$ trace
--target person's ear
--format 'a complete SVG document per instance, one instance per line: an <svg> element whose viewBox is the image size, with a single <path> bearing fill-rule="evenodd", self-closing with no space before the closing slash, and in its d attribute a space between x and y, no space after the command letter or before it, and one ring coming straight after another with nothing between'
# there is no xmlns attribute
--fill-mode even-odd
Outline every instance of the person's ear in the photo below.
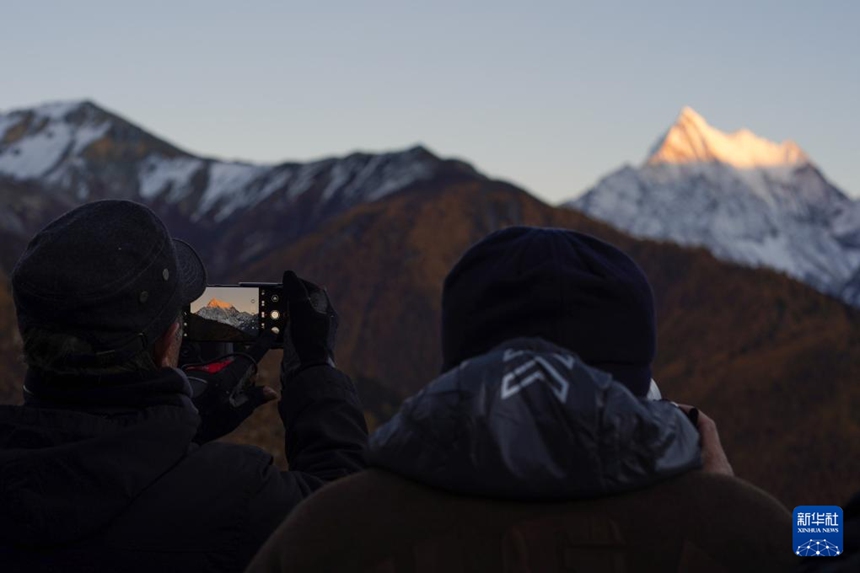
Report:
<svg viewBox="0 0 860 573"><path fill-rule="evenodd" d="M168 367L172 368L178 366L178 359L182 342L180 334L180 325L179 321L175 321L171 325L156 341L153 347L153 359L156 365L160 368Z"/></svg>

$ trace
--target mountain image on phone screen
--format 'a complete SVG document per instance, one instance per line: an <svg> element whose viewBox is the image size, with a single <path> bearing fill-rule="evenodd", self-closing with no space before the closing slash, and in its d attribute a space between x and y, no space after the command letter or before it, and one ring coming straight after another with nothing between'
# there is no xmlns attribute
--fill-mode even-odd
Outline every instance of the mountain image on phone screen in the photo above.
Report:
<svg viewBox="0 0 860 573"><path fill-rule="evenodd" d="M206 340L244 342L255 340L259 333L258 300L258 288L241 288L209 287L200 298L191 303L190 314L187 327L189 337L196 340Z"/></svg>

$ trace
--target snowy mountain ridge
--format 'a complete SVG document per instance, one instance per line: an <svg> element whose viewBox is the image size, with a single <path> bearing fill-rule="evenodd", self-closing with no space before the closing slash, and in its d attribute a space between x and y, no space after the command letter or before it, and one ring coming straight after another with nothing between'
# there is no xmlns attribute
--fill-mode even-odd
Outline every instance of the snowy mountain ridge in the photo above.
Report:
<svg viewBox="0 0 860 573"><path fill-rule="evenodd" d="M487 180L484 176L462 161L440 158L421 146L388 153L357 153L302 163L256 164L199 157L161 139L117 115L87 100L46 104L0 114L0 238L15 243L6 254L0 250L5 267L30 236L53 217L83 202L109 198L136 200L152 207L173 230L195 242L209 261L213 278L315 229L322 222L357 205L373 201L411 187L435 188L443 182Z"/></svg>
<svg viewBox="0 0 860 573"><path fill-rule="evenodd" d="M136 126L88 101L74 101L48 104L0 114L0 176L16 181L37 181L49 188L61 189L79 202L108 196L176 204L188 200L194 203L192 218L222 221L235 212L252 208L276 194L290 202L316 188L322 202L354 203L375 200L433 176L444 161L420 146L399 152L372 154L355 153L343 158L333 158L305 163L288 162L270 165L223 161L195 156L150 135ZM99 163L109 162L105 173L99 173ZM461 164L462 169L477 175L469 166Z"/></svg>
<svg viewBox="0 0 860 573"><path fill-rule="evenodd" d="M214 305L210 303L206 306L198 310L196 314L202 318L231 326L249 335L256 335L259 329L258 318L255 314L240 311L230 304L222 305Z"/></svg>
<svg viewBox="0 0 860 573"><path fill-rule="evenodd" d="M665 135L659 139L644 163L640 167L625 166L605 177L580 197L566 204L638 237L667 240L684 245L707 247L716 257L751 266L774 268L855 305L860 305L860 205L830 183L795 142L774 143L743 130L728 135L712 127L690 108L685 108Z"/></svg>

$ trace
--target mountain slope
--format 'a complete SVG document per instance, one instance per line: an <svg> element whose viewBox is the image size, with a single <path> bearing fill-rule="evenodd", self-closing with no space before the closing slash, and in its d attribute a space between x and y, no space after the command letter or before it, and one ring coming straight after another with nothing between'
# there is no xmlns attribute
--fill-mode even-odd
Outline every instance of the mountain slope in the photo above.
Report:
<svg viewBox="0 0 860 573"><path fill-rule="evenodd" d="M602 179L595 187L567 205L639 237L668 240L684 245L703 246L720 258L748 265L769 267L786 273L826 293L842 297L851 304L860 305L860 296L848 288L851 279L860 269L860 205L831 184L793 141L776 144L760 138L745 130L727 135L713 128L691 109L685 108L669 131L659 140L644 164L637 168L626 166Z"/></svg>

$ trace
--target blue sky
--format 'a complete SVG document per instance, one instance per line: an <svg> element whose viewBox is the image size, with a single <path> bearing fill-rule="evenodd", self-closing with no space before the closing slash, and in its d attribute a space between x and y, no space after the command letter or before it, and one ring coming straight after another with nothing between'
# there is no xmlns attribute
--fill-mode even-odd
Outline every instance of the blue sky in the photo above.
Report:
<svg viewBox="0 0 860 573"><path fill-rule="evenodd" d="M632 2L378 1L246 1L50 2L31 0L3 6L0 28L2 82L0 111L52 100L90 98L192 152L219 157L261 161L304 160L359 150L376 151L403 148L421 142L442 156L462 157L490 175L509 180L553 203L573 196L625 162L637 163L686 104L723 131L746 127L771 140L795 139L839 188L860 197L860 33L860 2L841 0L822 2Z"/></svg>

